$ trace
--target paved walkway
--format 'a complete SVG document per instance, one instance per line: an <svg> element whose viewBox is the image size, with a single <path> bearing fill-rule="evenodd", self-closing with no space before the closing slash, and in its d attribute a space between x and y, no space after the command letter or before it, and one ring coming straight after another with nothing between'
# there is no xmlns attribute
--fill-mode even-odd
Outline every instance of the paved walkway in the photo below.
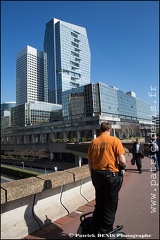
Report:
<svg viewBox="0 0 160 240"><path fill-rule="evenodd" d="M141 175L136 170L136 166L132 166L130 163L130 156L127 159L127 170L124 176L124 181L119 196L119 203L114 226L123 225L124 227L122 230L126 235L128 239L159 239L159 172L155 173L150 171L155 168L150 158L146 157L143 160L143 171ZM79 226L80 222L80 216L84 213L88 212L93 211L95 202L94 200L79 208L74 212L57 220L45 227L23 238L24 239L76 239L75 235Z"/></svg>

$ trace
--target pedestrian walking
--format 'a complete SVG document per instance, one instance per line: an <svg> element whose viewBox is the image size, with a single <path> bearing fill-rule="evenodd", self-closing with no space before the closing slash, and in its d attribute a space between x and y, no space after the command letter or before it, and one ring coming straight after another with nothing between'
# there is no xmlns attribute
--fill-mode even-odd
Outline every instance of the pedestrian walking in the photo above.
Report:
<svg viewBox="0 0 160 240"><path fill-rule="evenodd" d="M122 185L123 177L123 173L119 169L119 166L121 166L120 168L124 170L126 162L124 155L125 151L121 142L117 137L111 136L112 128L110 122L101 122L100 128L101 134L89 144L88 153L88 160L89 168L93 184L95 188L95 202L96 202L91 224L92 233L96 235L99 233L102 234L106 234L113 230L113 226L118 205L118 197L120 189Z"/></svg>
<svg viewBox="0 0 160 240"><path fill-rule="evenodd" d="M142 173L142 160L144 157L144 145L140 142L140 138L136 138L136 142L133 143L132 151L133 159L135 159L136 164L137 168L137 170L140 172L138 173Z"/></svg>
<svg viewBox="0 0 160 240"><path fill-rule="evenodd" d="M159 171L159 146L157 141L157 137L156 134L153 134L152 137L150 147L151 158L154 160L155 164L155 172Z"/></svg>

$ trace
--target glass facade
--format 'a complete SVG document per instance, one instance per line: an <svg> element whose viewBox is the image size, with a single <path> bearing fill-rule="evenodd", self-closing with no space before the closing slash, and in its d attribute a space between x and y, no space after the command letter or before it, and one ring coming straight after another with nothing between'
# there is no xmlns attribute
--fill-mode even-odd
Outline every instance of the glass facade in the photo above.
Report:
<svg viewBox="0 0 160 240"><path fill-rule="evenodd" d="M93 94L92 90L93 84L89 84L89 85L82 86L77 88L73 88L70 90L66 91L62 93L62 106L63 116L65 120L72 119L80 119L85 117L89 117L93 115ZM96 106L98 110L99 112L99 106Z"/></svg>
<svg viewBox="0 0 160 240"><path fill-rule="evenodd" d="M48 101L47 80L46 64L47 64L46 54L36 49L29 46L26 46L24 49L17 54L16 67L16 101L17 105L33 101L42 101L46 102Z"/></svg>
<svg viewBox="0 0 160 240"><path fill-rule="evenodd" d="M90 83L90 50L87 35L85 28L68 23L54 18L46 24L46 27L44 41L44 51L47 55L47 65L48 87L48 102L62 104L62 92L80 86Z"/></svg>
<svg viewBox="0 0 160 240"><path fill-rule="evenodd" d="M5 112L10 112L11 108L16 106L16 102L5 102L1 104L1 117L4 116L5 116Z"/></svg>
<svg viewBox="0 0 160 240"><path fill-rule="evenodd" d="M107 85L102 83L96 83L94 84L92 83L85 86L80 87L63 92L62 97L62 107L64 119L70 119L82 117L90 117L94 116L99 115L106 117L111 117L114 121L114 118L119 118L121 122L138 122L141 120L150 122L151 109L149 104L142 101L133 96L118 89Z"/></svg>
<svg viewBox="0 0 160 240"><path fill-rule="evenodd" d="M118 111L120 115L121 120L122 119L126 119L130 120L135 118L136 121L137 117L137 111L136 98L125 93L119 90L117 92L118 107Z"/></svg>
<svg viewBox="0 0 160 240"><path fill-rule="evenodd" d="M42 102L34 102L30 103L27 103L19 105L11 109L11 118L12 126L22 126L38 124L48 122L61 120L62 118L62 105L48 103Z"/></svg>
<svg viewBox="0 0 160 240"><path fill-rule="evenodd" d="M138 118L143 120L144 118L145 120L147 115L149 117L146 119L150 120L152 119L151 116L152 115L151 108L150 104L148 104L139 99L136 99L137 112L137 116Z"/></svg>
<svg viewBox="0 0 160 240"><path fill-rule="evenodd" d="M15 107L16 106L16 102L5 102L1 104L1 129L4 129L11 126L11 108Z"/></svg>

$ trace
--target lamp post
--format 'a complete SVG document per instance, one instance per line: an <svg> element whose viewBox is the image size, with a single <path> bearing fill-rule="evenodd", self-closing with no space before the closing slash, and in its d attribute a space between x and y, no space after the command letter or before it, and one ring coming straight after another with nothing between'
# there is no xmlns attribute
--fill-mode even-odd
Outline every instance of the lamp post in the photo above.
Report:
<svg viewBox="0 0 160 240"><path fill-rule="evenodd" d="M59 170L58 169L57 167L54 167L54 170L55 172Z"/></svg>
<svg viewBox="0 0 160 240"><path fill-rule="evenodd" d="M23 171L24 169L24 162L22 162L23 166Z"/></svg>

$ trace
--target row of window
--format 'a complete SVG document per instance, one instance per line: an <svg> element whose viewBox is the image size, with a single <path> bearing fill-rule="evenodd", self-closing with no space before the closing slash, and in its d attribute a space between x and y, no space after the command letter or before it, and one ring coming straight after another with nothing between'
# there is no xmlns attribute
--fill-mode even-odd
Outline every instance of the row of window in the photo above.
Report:
<svg viewBox="0 0 160 240"><path fill-rule="evenodd" d="M76 38L78 38L78 34L71 32L71 35Z"/></svg>
<svg viewBox="0 0 160 240"><path fill-rule="evenodd" d="M80 86L79 85L78 83L70 82L70 85L76 87Z"/></svg>
<svg viewBox="0 0 160 240"><path fill-rule="evenodd" d="M79 45L73 42L71 42L72 45L78 48L79 48Z"/></svg>
<svg viewBox="0 0 160 240"><path fill-rule="evenodd" d="M70 65L71 63L74 67L75 66L79 67L79 64L72 61L70 61Z"/></svg>
<svg viewBox="0 0 160 240"><path fill-rule="evenodd" d="M71 50L71 55L78 57L79 57L79 54L72 51Z"/></svg>

